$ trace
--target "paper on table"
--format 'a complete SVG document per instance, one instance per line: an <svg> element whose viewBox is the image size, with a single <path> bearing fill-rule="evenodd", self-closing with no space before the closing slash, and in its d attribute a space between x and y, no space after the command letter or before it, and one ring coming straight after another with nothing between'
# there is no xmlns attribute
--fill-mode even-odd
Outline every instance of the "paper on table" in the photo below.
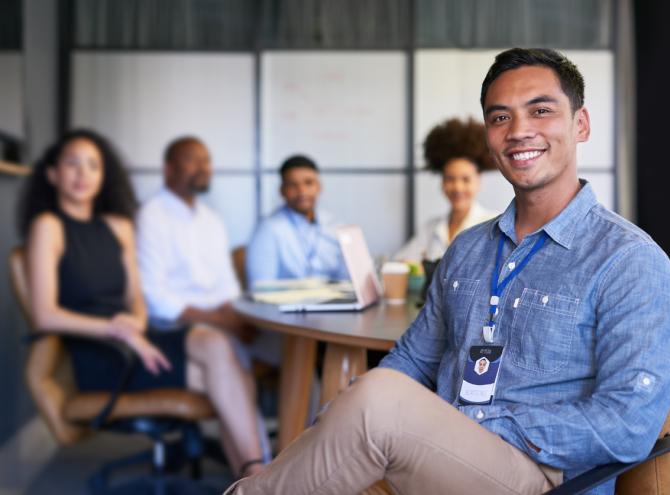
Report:
<svg viewBox="0 0 670 495"><path fill-rule="evenodd" d="M327 287L320 287L322 288L286 290L267 292L255 292L251 295L255 301L263 302L273 304L288 304L301 302L312 303L345 297L347 293L339 289Z"/></svg>
<svg viewBox="0 0 670 495"><path fill-rule="evenodd" d="M327 285L328 281L326 278L318 277L308 277L310 278L292 279L266 280L259 281L254 284L253 289L253 293L262 292L269 292L289 290L296 290L322 288Z"/></svg>

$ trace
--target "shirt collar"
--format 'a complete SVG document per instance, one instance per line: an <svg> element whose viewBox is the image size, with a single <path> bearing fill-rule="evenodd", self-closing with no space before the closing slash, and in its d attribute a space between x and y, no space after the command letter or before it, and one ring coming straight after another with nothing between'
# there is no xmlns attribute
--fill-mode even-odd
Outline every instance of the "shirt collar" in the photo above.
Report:
<svg viewBox="0 0 670 495"><path fill-rule="evenodd" d="M472 206L463 220L458 231L455 234L454 238L463 231L474 226L482 221L481 218L483 215L484 209L478 202L473 202ZM437 236L445 247L449 244L448 234L449 222L449 214L441 217L436 223L433 228L433 234Z"/></svg>
<svg viewBox="0 0 670 495"><path fill-rule="evenodd" d="M194 200L193 207L191 207L171 190L167 187L163 187L161 192L170 208L176 213L189 218L196 216L200 208L200 203L197 197Z"/></svg>
<svg viewBox="0 0 670 495"><path fill-rule="evenodd" d="M597 204L597 199L590 184L585 179L580 179L582 187L578 193L562 211L554 218L538 230L544 230L554 241L567 249L570 249L575 236L575 232L580 220ZM496 227L511 239L515 239L515 221L516 211L515 200L513 199L503 214L491 224L490 237L493 238Z"/></svg>
<svg viewBox="0 0 670 495"><path fill-rule="evenodd" d="M313 222L310 222L305 216L289 207L288 205L284 205L282 209L283 209L284 213L294 225L303 226L315 226L319 224L319 220L320 216L318 211L315 211L315 217Z"/></svg>

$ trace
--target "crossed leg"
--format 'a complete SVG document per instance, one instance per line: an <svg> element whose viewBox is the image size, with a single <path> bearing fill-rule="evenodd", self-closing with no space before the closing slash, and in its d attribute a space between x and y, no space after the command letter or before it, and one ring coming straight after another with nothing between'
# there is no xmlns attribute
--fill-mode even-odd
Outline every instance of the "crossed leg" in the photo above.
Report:
<svg viewBox="0 0 670 495"><path fill-rule="evenodd" d="M238 474L245 462L263 458L257 426L257 415L255 401L255 385L251 373L244 368L238 359L232 339L222 331L203 325L196 325L191 328L186 339L187 365L187 388L206 394L212 403L220 420L222 447L234 473ZM261 468L260 463L249 466L247 473L252 474Z"/></svg>
<svg viewBox="0 0 670 495"><path fill-rule="evenodd" d="M415 493L465 494L474 493L540 494L562 481L562 473L547 467L540 467L522 452L467 417L433 393L402 373L386 369L375 369L360 378L333 401L314 426L306 431L261 472L234 485L227 493L239 495L273 494L277 493L332 495L357 494L379 479L386 479L396 492L403 495Z"/></svg>

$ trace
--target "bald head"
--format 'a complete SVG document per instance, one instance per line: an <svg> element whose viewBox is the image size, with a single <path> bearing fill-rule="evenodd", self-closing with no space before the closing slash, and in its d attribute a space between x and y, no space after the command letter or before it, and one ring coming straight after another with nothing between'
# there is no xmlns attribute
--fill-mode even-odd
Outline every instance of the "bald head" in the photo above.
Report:
<svg viewBox="0 0 670 495"><path fill-rule="evenodd" d="M164 153L164 174L166 186L179 196L190 204L195 194L205 192L209 189L211 174L210 157L207 148L198 138L189 136L176 139L169 144Z"/></svg>

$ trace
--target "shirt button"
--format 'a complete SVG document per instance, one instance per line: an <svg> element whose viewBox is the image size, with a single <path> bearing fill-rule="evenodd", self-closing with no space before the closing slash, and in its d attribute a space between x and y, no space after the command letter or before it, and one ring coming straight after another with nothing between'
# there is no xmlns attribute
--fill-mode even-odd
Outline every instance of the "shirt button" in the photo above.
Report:
<svg viewBox="0 0 670 495"><path fill-rule="evenodd" d="M514 270L515 266L516 266L515 262L511 262L508 264L508 268L510 271Z"/></svg>
<svg viewBox="0 0 670 495"><path fill-rule="evenodd" d="M485 415L483 411L481 409L477 411L475 416L477 417L475 418L480 420L483 419Z"/></svg>
<svg viewBox="0 0 670 495"><path fill-rule="evenodd" d="M642 379L642 383L646 386L650 385L651 381L651 379L647 376L646 376Z"/></svg>

